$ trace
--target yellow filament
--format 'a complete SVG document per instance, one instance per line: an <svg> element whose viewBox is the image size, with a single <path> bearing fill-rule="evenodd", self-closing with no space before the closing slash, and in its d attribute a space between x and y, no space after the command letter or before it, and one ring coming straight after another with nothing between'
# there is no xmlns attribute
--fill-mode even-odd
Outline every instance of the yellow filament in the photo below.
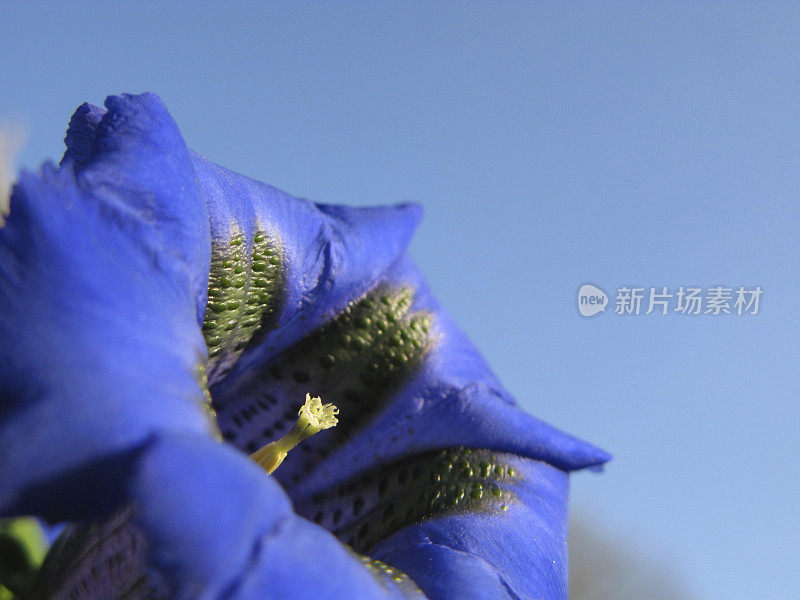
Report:
<svg viewBox="0 0 800 600"><path fill-rule="evenodd" d="M318 396L313 398L307 393L305 402L298 412L299 417L297 422L290 431L278 440L269 443L250 455L250 458L259 464L269 473L274 472L283 461L290 450L305 439L321 431L334 426L339 422L335 415L340 411L334 404L323 404Z"/></svg>

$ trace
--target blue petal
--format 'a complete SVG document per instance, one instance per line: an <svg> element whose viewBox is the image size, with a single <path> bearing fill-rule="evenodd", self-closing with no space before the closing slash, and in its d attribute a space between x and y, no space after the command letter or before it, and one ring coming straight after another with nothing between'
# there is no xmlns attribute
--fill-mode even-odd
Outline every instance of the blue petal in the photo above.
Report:
<svg viewBox="0 0 800 600"><path fill-rule="evenodd" d="M401 588L375 577L354 554L343 546L327 531L296 516L286 495L274 479L265 476L261 469L234 451L197 436L166 436L155 441L144 454L131 486L133 498L140 508L135 519L149 539L151 562L166 579L169 598L277 598L363 599L405 598Z"/></svg>
<svg viewBox="0 0 800 600"><path fill-rule="evenodd" d="M146 598L203 599L296 598L394 600L423 598L421 592L405 577L389 577L340 544L329 532L295 515L284 491L258 467L233 449L211 442L206 435L156 435L143 447L128 484L131 508L101 524L75 529L71 536L58 542L31 594L32 599L54 598L89 599Z"/></svg>
<svg viewBox="0 0 800 600"><path fill-rule="evenodd" d="M372 548L371 555L397 567L407 573L428 596L440 600L461 600L491 598L567 598L566 581L567 570L566 527L567 474L544 463L505 455L504 460L515 467L518 479L505 487L514 495L504 510L492 512L453 513L439 518L428 519L405 528Z"/></svg>
<svg viewBox="0 0 800 600"><path fill-rule="evenodd" d="M47 164L39 174L24 173L14 189L8 221L0 233L0 359L5 369L0 388L0 514L35 513L57 520L97 514L118 504L130 461L148 437L158 431L208 431L208 425L200 408L203 399L196 372L206 353L197 325L197 298L204 295L210 244L205 206L199 199L189 154L174 123L157 97L151 96L108 98L108 111L97 126L91 160L80 170L68 159L59 170Z"/></svg>

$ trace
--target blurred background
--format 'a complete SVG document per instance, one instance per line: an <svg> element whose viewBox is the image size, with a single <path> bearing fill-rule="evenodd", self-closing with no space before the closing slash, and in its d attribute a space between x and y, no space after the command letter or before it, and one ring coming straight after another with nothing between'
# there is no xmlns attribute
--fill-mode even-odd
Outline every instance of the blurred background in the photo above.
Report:
<svg viewBox="0 0 800 600"><path fill-rule="evenodd" d="M84 99L100 105L107 93L154 91L165 100L191 147L216 162L311 200L357 205L417 201L427 212L412 249L436 291L524 407L550 423L610 450L616 457L603 474L581 473L573 477L573 599L797 599L800 486L795 462L800 459L798 230L800 175L800 9L796 3L351 3L245 4L0 2L0 121L27 136L16 166L35 169L45 158L58 159L69 115ZM758 315L615 315L612 309L588 319L577 311L577 289L590 281L614 297L617 287L762 287Z"/></svg>

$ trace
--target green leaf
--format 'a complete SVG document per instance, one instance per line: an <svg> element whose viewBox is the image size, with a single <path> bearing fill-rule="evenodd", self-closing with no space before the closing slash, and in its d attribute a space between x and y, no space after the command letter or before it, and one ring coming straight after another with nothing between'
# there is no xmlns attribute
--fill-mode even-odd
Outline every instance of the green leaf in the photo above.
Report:
<svg viewBox="0 0 800 600"><path fill-rule="evenodd" d="M32 518L19 518L15 519L0 520L0 600L8 600L14 596L23 596L30 587L43 560L47 549L47 540L42 529L36 520Z"/></svg>

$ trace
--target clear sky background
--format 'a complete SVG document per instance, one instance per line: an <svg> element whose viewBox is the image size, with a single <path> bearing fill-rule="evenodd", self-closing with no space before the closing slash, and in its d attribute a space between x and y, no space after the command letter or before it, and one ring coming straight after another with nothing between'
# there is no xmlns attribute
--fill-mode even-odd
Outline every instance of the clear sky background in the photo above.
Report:
<svg viewBox="0 0 800 600"><path fill-rule="evenodd" d="M85 99L100 104L108 93L154 91L165 100L191 147L218 163L314 201L359 204L419 201L427 212L412 249L437 292L524 407L545 420L610 450L616 457L603 474L583 473L573 477L573 507L600 523L611 538L630 542L676 571L697 598L795 600L799 597L800 484L799 480L800 236L800 11L796 4L738 3L315 4L60 4L0 3L0 116L25 121L29 139L18 163L34 169L44 158L59 158L68 115ZM577 288L590 281L613 295L619 286L761 286L764 291L758 316L615 315L612 310L587 320L576 311Z"/></svg>

